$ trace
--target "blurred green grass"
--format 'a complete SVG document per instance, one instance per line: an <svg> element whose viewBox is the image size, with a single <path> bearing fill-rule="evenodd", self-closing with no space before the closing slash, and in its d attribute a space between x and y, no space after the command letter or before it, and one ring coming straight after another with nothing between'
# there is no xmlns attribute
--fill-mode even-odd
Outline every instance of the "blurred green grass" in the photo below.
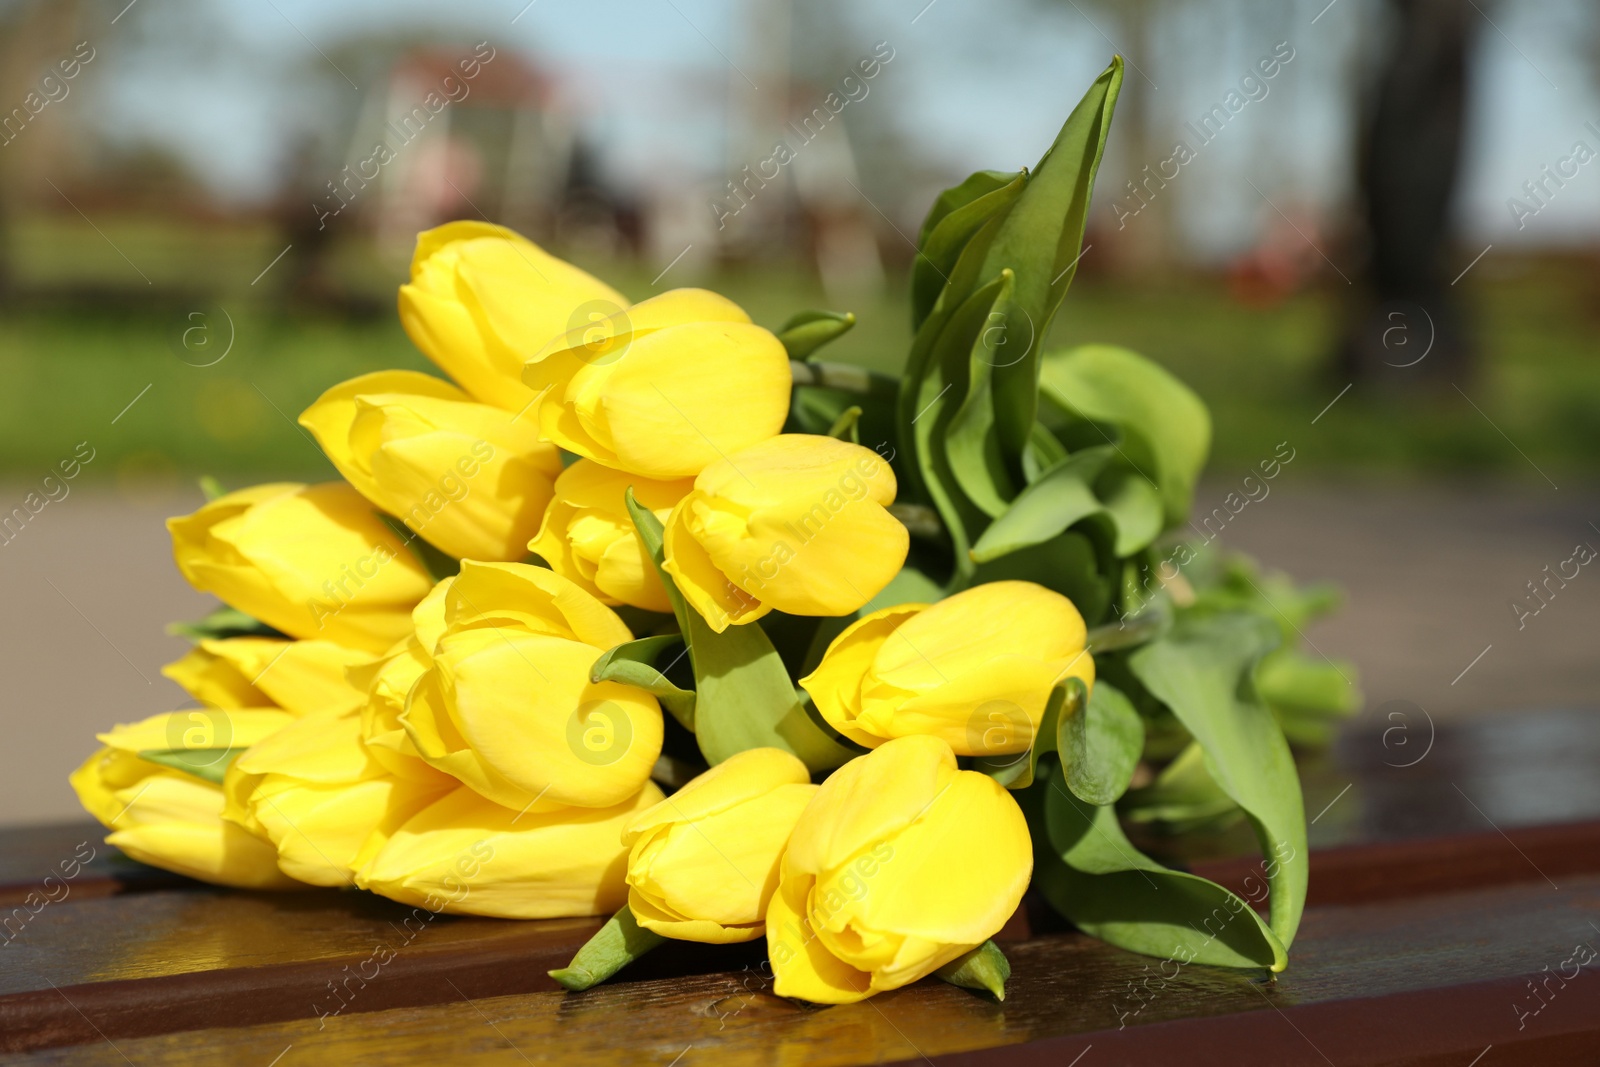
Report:
<svg viewBox="0 0 1600 1067"><path fill-rule="evenodd" d="M209 472L232 486L265 479L330 477L333 471L293 420L323 389L354 375L388 367L430 369L400 328L392 303L405 266L354 242L333 251L342 282L370 297L373 314L356 316L278 310L269 274L259 289L249 284L281 246L267 226L218 228L184 239L149 223L93 228L61 221L16 229L11 248L23 291L75 289L76 303L31 300L0 311L0 478L36 480L86 440L97 450L86 479L178 481ZM1052 343L1121 343L1158 360L1190 384L1212 408L1215 430L1212 470L1220 475L1249 469L1288 440L1302 468L1366 474L1491 474L1540 482L1534 463L1554 479L1591 470L1600 450L1600 374L1590 282L1567 268L1534 264L1515 271L1482 269L1466 284L1483 358L1477 379L1460 383L1482 414L1454 390L1386 397L1354 391L1311 425L1344 385L1326 370L1341 314L1340 293L1312 290L1270 307L1246 307L1232 299L1223 280L1198 277L1146 287L1092 278L1075 285L1058 317ZM833 306L814 279L799 271L757 266L694 279L681 269L653 287L647 267L586 264L635 299L675 284L699 284L725 292L770 327L802 308ZM849 303L860 324L826 356L893 372L909 346L904 280L896 278L884 293ZM177 337L193 325L212 330L219 347L227 333L231 318L233 349L214 366L196 367L178 357Z"/></svg>

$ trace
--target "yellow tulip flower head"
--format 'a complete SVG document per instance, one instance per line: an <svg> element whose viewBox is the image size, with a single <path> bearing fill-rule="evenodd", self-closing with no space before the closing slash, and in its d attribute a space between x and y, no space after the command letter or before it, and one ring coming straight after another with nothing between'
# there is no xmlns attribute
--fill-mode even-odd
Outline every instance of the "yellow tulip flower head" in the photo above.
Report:
<svg viewBox="0 0 1600 1067"><path fill-rule="evenodd" d="M361 707L361 735L369 754L393 774L403 777L430 779L438 773L424 761L406 731L403 719L406 700L412 687L433 664L431 650L444 630L444 597L455 579L451 577L440 581L413 611L414 632L396 647L388 658L378 662L362 674L367 683L366 698Z"/></svg>
<svg viewBox="0 0 1600 1067"><path fill-rule="evenodd" d="M626 849L619 841L620 831L634 816L662 800L661 790L648 780L634 793L611 807L571 807L521 811L496 805L470 788L460 787L425 809L397 829L356 874L356 884L395 900L437 912L529 919L611 914L626 900Z"/></svg>
<svg viewBox="0 0 1600 1067"><path fill-rule="evenodd" d="M167 520L177 566L189 584L292 637L325 640L377 654L383 653L410 630L410 611L433 584L423 566L356 491L341 481L310 486L288 483L257 486L220 496L192 514Z"/></svg>
<svg viewBox="0 0 1600 1067"><path fill-rule="evenodd" d="M202 771L227 759L230 749L255 743L294 721L286 712L272 709L205 710L160 714L97 736L104 746L88 758L69 778L84 808L112 832L105 840L134 859L214 884L255 889L290 889L298 884L279 870L273 846L223 818L223 787L199 775L142 757L140 753L185 753Z"/></svg>
<svg viewBox="0 0 1600 1067"><path fill-rule="evenodd" d="M794 824L817 791L804 764L792 754L772 747L744 750L693 780L678 792L635 817L624 830L622 842L632 845L628 860L629 908L639 925L667 937L711 943L748 941L762 936L767 907L778 882L779 862Z"/></svg>
<svg viewBox="0 0 1600 1067"><path fill-rule="evenodd" d="M423 759L512 811L570 806L611 807L634 795L646 782L660 751L664 726L657 701L645 691L613 682L591 683L588 674L600 654L632 637L617 615L576 584L542 567L466 561L444 595L444 628L430 652L432 663L410 689L403 718L409 737Z"/></svg>
<svg viewBox="0 0 1600 1067"><path fill-rule="evenodd" d="M553 498L536 537L526 546L546 561L555 572L575 582L607 605L625 604L651 611L667 613L673 610L657 569L636 534L625 503L625 492L632 487L636 500L665 523L674 505L694 487L690 479L660 482L618 471L582 458L567 468L556 480Z"/></svg>
<svg viewBox="0 0 1600 1067"><path fill-rule="evenodd" d="M182 658L161 668L164 675L181 685L196 701L218 708L277 706L298 717L320 711L349 712L361 706L366 695L348 679L347 671L373 663L373 655L325 640L295 641L268 637L244 636L202 640Z"/></svg>
<svg viewBox="0 0 1600 1067"><path fill-rule="evenodd" d="M383 371L355 378L326 391L300 418L338 470L362 495L450 556L495 561L520 559L550 500L553 480L562 471L559 451L539 438L535 421L471 399L455 386L429 375L404 371Z"/></svg>
<svg viewBox="0 0 1600 1067"><path fill-rule="evenodd" d="M281 871L305 883L327 886L349 886L358 857L374 833L382 840L407 819L457 785L445 775L435 773L429 781L391 775L368 752L360 739L360 720L357 716L320 713L299 719L242 753L227 770L224 785L226 799L224 817L273 842Z"/></svg>
<svg viewBox="0 0 1600 1067"><path fill-rule="evenodd" d="M953 751L938 737L919 735L896 739L840 768L824 782L794 828L781 867L779 887L768 908L766 932L777 994L822 1003L847 1003L909 984L986 941L1001 928L1018 907L1032 872L1031 843L1025 817L1007 791L987 775L958 769Z"/></svg>
<svg viewBox="0 0 1600 1067"><path fill-rule="evenodd" d="M798 615L839 616L858 610L887 585L904 564L909 544L908 530L886 510L897 490L890 465L870 449L824 436L793 434L773 437L711 464L695 479L694 490L677 503L664 529L665 566L683 595L717 632L754 620L774 609Z"/></svg>
<svg viewBox="0 0 1600 1067"><path fill-rule="evenodd" d="M1020 753L1029 749L1055 683L1076 676L1092 687L1095 675L1082 617L1068 598L1029 581L997 581L973 587L931 605L909 604L878 610L856 621L831 643L816 671L800 681L825 719L843 735L870 748L895 738L927 733L942 738L958 755L985 756Z"/></svg>
<svg viewBox="0 0 1600 1067"><path fill-rule="evenodd" d="M411 281L399 290L400 321L415 344L477 400L514 412L523 409L536 394L521 381L522 363L542 349L549 340L598 314L606 315L627 305L625 297L585 272L553 256L512 230L483 222L452 222L419 234L411 268Z"/></svg>
<svg viewBox="0 0 1600 1067"><path fill-rule="evenodd" d="M663 293L595 323L587 323L552 341L526 364L522 380L537 393L541 433L561 447L614 468L660 481L692 477L718 458L778 434L788 414L792 381L786 349L770 331L752 324L744 311L727 299L705 290L685 289Z"/></svg>

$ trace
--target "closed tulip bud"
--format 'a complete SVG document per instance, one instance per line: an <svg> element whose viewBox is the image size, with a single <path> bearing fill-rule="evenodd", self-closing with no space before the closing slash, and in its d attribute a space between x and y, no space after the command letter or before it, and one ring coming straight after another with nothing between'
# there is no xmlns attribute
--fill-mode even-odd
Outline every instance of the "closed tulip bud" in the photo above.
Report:
<svg viewBox="0 0 1600 1067"><path fill-rule="evenodd" d="M520 411L536 394L521 382L522 362L594 310L625 307L626 298L585 272L553 256L519 234L504 227L478 222L452 222L419 234L411 268L411 281L399 290L400 321L416 346L478 400L511 411Z"/></svg>
<svg viewBox="0 0 1600 1067"><path fill-rule="evenodd" d="M300 423L313 434L334 465L358 492L447 554L459 558L508 561L522 558L551 498L552 483L562 469L559 450L539 438L535 421L474 400L448 382L416 372L384 371L358 377L328 390L300 416Z"/></svg>
<svg viewBox="0 0 1600 1067"><path fill-rule="evenodd" d="M433 584L423 566L354 489L340 482L309 486L290 483L264 485L233 492L208 503L193 514L167 520L178 568L190 585L297 639L324 639L379 655L410 631L410 611Z"/></svg>
<svg viewBox="0 0 1600 1067"><path fill-rule="evenodd" d="M407 734L402 716L410 689L432 665L431 649L443 632L445 595L454 581L453 577L440 581L413 611L414 632L395 648L389 657L358 673L352 672L352 680L365 679L367 690L361 709L361 734L370 755L391 773L401 777L429 780L438 773L423 760Z"/></svg>
<svg viewBox="0 0 1600 1067"><path fill-rule="evenodd" d="M998 581L976 586L931 605L909 604L879 610L855 622L831 643L815 672L800 681L827 722L849 739L870 747L896 737L927 733L941 738L960 756L987 756L1021 753L1030 747L1054 685L1071 676L1092 687L1095 672L1082 617L1068 598L1029 581Z"/></svg>
<svg viewBox="0 0 1600 1067"><path fill-rule="evenodd" d="M398 828L356 874L357 884L394 900L431 911L522 919L572 917L614 913L626 900L626 849L619 841L621 830L636 814L662 800L661 791L648 780L637 792L611 808L578 807L522 811L497 805L467 787L457 788Z"/></svg>
<svg viewBox="0 0 1600 1067"><path fill-rule="evenodd" d="M540 396L538 410L542 435L563 448L612 467L657 480L692 477L721 456L778 434L788 414L792 381L786 349L771 332L752 324L742 308L704 289L672 290L558 337L527 363L522 380Z"/></svg>
<svg viewBox="0 0 1600 1067"><path fill-rule="evenodd" d="M694 481L694 490L677 504L665 527L665 566L680 591L715 631L752 621L774 609L796 615L841 616L861 608L897 574L905 561L910 540L906 528L885 510L895 497L896 481L888 464L867 448L828 437L796 434L774 437L730 455L706 468Z"/></svg>
<svg viewBox="0 0 1600 1067"><path fill-rule="evenodd" d="M279 869L302 882L326 886L350 885L356 860L372 834L381 838L456 785L446 776L436 773L431 780L403 779L386 772L361 743L359 718L321 713L295 721L241 754L227 770L225 817L274 843Z"/></svg>
<svg viewBox="0 0 1600 1067"><path fill-rule="evenodd" d="M554 498L535 537L526 547L544 559L555 572L575 582L606 604L626 604L646 610L665 613L673 610L657 570L638 538L625 504L625 493L631 487L639 504L652 510L665 523L674 505L692 489L692 480L652 481L581 459L569 466L555 481Z"/></svg>
<svg viewBox="0 0 1600 1067"><path fill-rule="evenodd" d="M373 663L373 655L325 640L291 641L278 638L246 636L203 640L182 658L162 668L162 673L180 685L197 701L218 708L277 706L297 716L326 711L343 713L355 710L364 702L365 694L348 679L346 671Z"/></svg>
<svg viewBox="0 0 1600 1067"><path fill-rule="evenodd" d="M546 569L527 565L466 562L445 594L445 628L431 650L432 663L410 690L404 715L407 732L422 758L499 804L517 810L566 806L611 807L634 795L648 779L661 748L663 725L659 705L646 691L614 682L591 683L589 673L599 655L632 636L616 614L575 584Z"/></svg>
<svg viewBox="0 0 1600 1067"><path fill-rule="evenodd" d="M733 943L761 937L768 905L778 882L779 862L793 826L816 792L804 763L780 749L760 748L743 751L694 779L674 795L636 816L623 831L623 843L632 845L628 860L629 909L640 926L671 938L712 943Z"/></svg>
<svg viewBox="0 0 1600 1067"><path fill-rule="evenodd" d="M140 753L185 752L202 768L226 760L229 747L253 744L293 721L287 713L275 710L247 709L226 712L176 712L153 716L135 724L118 726L97 738L104 744L71 775L70 782L85 809L112 832L105 840L135 860L214 884L255 889L285 889L298 885L279 870L272 846L222 818L224 795L221 786L189 772L143 758Z"/></svg>
<svg viewBox="0 0 1600 1067"><path fill-rule="evenodd" d="M952 749L937 737L911 736L894 740L844 766L827 778L796 824L781 866L779 887L769 905L766 930L776 994L821 1003L848 1003L914 982L981 944L1001 929L1020 903L1033 869L1027 820L1009 793L988 775L958 769Z"/></svg>

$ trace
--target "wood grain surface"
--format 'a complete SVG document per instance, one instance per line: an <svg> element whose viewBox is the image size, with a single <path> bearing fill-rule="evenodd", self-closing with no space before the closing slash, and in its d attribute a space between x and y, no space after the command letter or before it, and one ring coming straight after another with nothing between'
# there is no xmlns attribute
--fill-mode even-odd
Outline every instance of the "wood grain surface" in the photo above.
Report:
<svg viewBox="0 0 1600 1067"><path fill-rule="evenodd" d="M611 984L578 996L555 992L544 971L565 962L599 923L589 919L528 923L434 916L351 890L266 894L215 890L137 865L103 846L98 830L78 824L0 834L0 1048L4 1062L177 1063L303 1063L574 1062L792 1062L847 1064L904 1060L961 1063L1118 1063L1427 1064L1600 1063L1600 975L1571 963L1579 945L1600 946L1600 717L1556 713L1519 718L1517 732L1496 721L1441 728L1424 748L1403 749L1361 729L1305 767L1313 843L1310 906L1284 976L1225 971L1143 958L1067 931L1032 900L1004 932L1015 971L1003 1006L933 980L847 1008L807 1008L770 995L760 944L728 948L669 944ZM1145 844L1219 881L1237 886L1254 865L1250 840L1234 832Z"/></svg>
<svg viewBox="0 0 1600 1067"><path fill-rule="evenodd" d="M1260 974L1160 964L1074 933L1042 937L1007 948L1015 972L1003 1004L933 981L850 1006L813 1009L774 997L759 962L740 970L670 979L619 981L582 994L540 993L488 997L439 975L433 1006L131 1039L97 1038L87 1045L0 1059L0 1063L268 1064L282 1052L279 1067L310 1064L546 1063L674 1063L768 1063L849 1064L898 1061L1068 1064L1087 1047L1081 1067L1126 1063L1323 1064L1453 1063L1462 1067L1491 1045L1481 1065L1600 1062L1600 974L1592 967L1563 966L1580 944L1600 944L1600 875L1552 888L1543 882L1376 904L1320 907L1307 912L1290 969L1273 982ZM1553 972L1537 997L1528 983Z"/></svg>

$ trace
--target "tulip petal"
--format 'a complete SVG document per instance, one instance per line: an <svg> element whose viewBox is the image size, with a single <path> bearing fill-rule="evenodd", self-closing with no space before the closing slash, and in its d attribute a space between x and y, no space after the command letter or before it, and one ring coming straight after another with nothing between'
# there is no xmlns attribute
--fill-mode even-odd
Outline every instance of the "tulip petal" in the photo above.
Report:
<svg viewBox="0 0 1600 1067"><path fill-rule="evenodd" d="M779 996L796 998L823 1004L847 1004L863 1000L872 993L871 975L850 966L830 953L811 929L806 919L809 894L814 882L810 876L789 870L786 860L778 889L769 903L766 928L769 955L774 973L774 993Z"/></svg>
<svg viewBox="0 0 1600 1067"><path fill-rule="evenodd" d="M588 671L603 650L571 640L498 629L477 629L448 634L441 640L435 660L450 717L477 764L468 777L456 764L456 775L498 803L520 809L535 800L598 807L612 806L637 791L648 777L661 748L663 724L658 704L644 691L612 682L590 683Z"/></svg>
<svg viewBox="0 0 1600 1067"><path fill-rule="evenodd" d="M781 749L765 747L745 750L702 773L661 803L637 816L624 831L623 842L630 843L647 830L672 823L703 819L717 814L789 784L809 785L810 774L802 761L792 754Z"/></svg>
<svg viewBox="0 0 1600 1067"><path fill-rule="evenodd" d="M625 358L612 366L604 384L603 415L618 466L658 480L692 476L720 458L777 434L788 414L791 374L786 351L770 332L751 324L698 322L664 329L633 341Z"/></svg>
<svg viewBox="0 0 1600 1067"><path fill-rule="evenodd" d="M525 919L610 914L626 902L625 853L618 839L621 827L637 813L662 799L659 788L648 782L635 795L610 808L572 808L523 812L498 806L465 787L452 791L401 826L356 877L358 884L396 900L438 911Z"/></svg>
<svg viewBox="0 0 1600 1067"><path fill-rule="evenodd" d="M689 528L691 511L704 504L704 496L697 491L689 494L674 509L664 527L664 568L672 577L677 590L715 632L722 633L728 626L753 622L773 609L738 587L715 564Z"/></svg>
<svg viewBox="0 0 1600 1067"><path fill-rule="evenodd" d="M961 948L927 967L924 974L989 938L1005 924L1020 902L1032 872L1032 848L1025 817L1009 793L989 776L962 770L917 819L897 832L891 843L894 855L878 864L862 895L847 905L839 919L857 927ZM819 879L819 892L827 884Z"/></svg>
<svg viewBox="0 0 1600 1067"><path fill-rule="evenodd" d="M445 597L445 624L454 629L486 625L517 625L536 633L566 638L604 650L633 639L633 635L617 615L577 585L548 569L528 565L466 561Z"/></svg>
<svg viewBox="0 0 1600 1067"><path fill-rule="evenodd" d="M796 871L817 875L847 866L856 856L889 841L920 816L950 787L957 773L956 760L948 745L939 739L919 734L892 740L840 768L826 780L797 825L788 845L788 860Z"/></svg>
<svg viewBox="0 0 1600 1067"><path fill-rule="evenodd" d="M829 725L849 739L868 747L875 747L885 740L884 736L860 728L856 721L862 713L862 684L869 674L882 646L908 618L925 609L925 604L906 604L878 610L854 622L832 641L817 668L799 682Z"/></svg>

